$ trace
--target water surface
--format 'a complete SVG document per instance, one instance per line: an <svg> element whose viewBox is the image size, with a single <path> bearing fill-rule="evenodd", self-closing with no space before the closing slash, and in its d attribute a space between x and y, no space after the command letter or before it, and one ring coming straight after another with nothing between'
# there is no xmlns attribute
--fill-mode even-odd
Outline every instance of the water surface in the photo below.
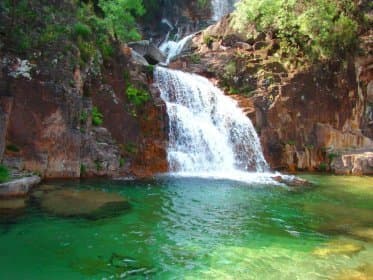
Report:
<svg viewBox="0 0 373 280"><path fill-rule="evenodd" d="M131 210L125 211L116 216L98 219L60 218L44 212L34 203L30 203L24 214L13 219L0 218L0 279L221 279L352 279L343 277L350 275L372 276L373 248L370 236L373 224L373 181L371 177L344 177L303 175L315 183L314 187L306 189L293 189L277 186L252 184L223 180L163 177L152 181L113 181L107 180L85 181L60 181L52 183L68 188L95 189L118 193L128 198L132 206Z"/></svg>

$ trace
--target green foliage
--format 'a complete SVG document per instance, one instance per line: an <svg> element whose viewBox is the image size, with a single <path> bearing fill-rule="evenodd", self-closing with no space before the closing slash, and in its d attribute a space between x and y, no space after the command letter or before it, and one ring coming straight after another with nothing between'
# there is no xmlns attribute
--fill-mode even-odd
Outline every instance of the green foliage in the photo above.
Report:
<svg viewBox="0 0 373 280"><path fill-rule="evenodd" d="M225 71L224 76L227 78L231 78L236 75L237 68L236 63L236 62L232 60L232 61L229 62L224 68Z"/></svg>
<svg viewBox="0 0 373 280"><path fill-rule="evenodd" d="M240 31L247 32L249 25L255 26L256 31L271 33L280 39L281 54L286 57L293 57L303 54L312 60L327 59L341 55L355 48L357 39L358 21L357 23L356 12L357 8L355 2L344 0L303 0L299 1L293 0L242 0L238 4L233 17L233 26ZM248 36L254 35L249 32Z"/></svg>
<svg viewBox="0 0 373 280"><path fill-rule="evenodd" d="M8 151L17 153L21 151L20 150L19 147L14 144L9 144L7 145L6 146L6 150Z"/></svg>
<svg viewBox="0 0 373 280"><path fill-rule="evenodd" d="M208 6L209 2L208 0L197 0L197 4L199 8L206 8Z"/></svg>
<svg viewBox="0 0 373 280"><path fill-rule="evenodd" d="M121 41L137 40L141 38L141 37L137 30L136 25L136 16L140 16L144 14L145 10L141 0L99 0L98 6L101 8L104 14L104 18L102 19L102 23L114 39Z"/></svg>
<svg viewBox="0 0 373 280"><path fill-rule="evenodd" d="M321 163L320 164L318 168L319 171L323 172L327 171L328 167L328 164L323 162Z"/></svg>
<svg viewBox="0 0 373 280"><path fill-rule="evenodd" d="M122 152L127 155L131 155L136 154L138 150L136 144L132 143L126 143L128 144L124 144L120 147L122 148Z"/></svg>
<svg viewBox="0 0 373 280"><path fill-rule="evenodd" d="M122 167L123 167L125 163L125 159L121 157L119 160L119 166Z"/></svg>
<svg viewBox="0 0 373 280"><path fill-rule="evenodd" d="M211 48L213 41L214 43L214 38L212 36L208 35L204 35L203 37L203 41L206 46L210 48Z"/></svg>
<svg viewBox="0 0 373 280"><path fill-rule="evenodd" d="M103 122L103 115L99 110L97 107L93 107L92 112L92 124L95 126L100 126Z"/></svg>
<svg viewBox="0 0 373 280"><path fill-rule="evenodd" d="M85 174L87 169L85 165L83 164L81 164L80 167L80 174L83 175Z"/></svg>
<svg viewBox="0 0 373 280"><path fill-rule="evenodd" d="M146 91L141 89L137 89L137 88L130 84L127 88L126 94L129 101L131 103L136 106L140 106L149 101L150 97L149 93Z"/></svg>
<svg viewBox="0 0 373 280"><path fill-rule="evenodd" d="M9 172L8 168L5 166L0 164L0 183L4 182L8 180L10 175Z"/></svg>
<svg viewBox="0 0 373 280"><path fill-rule="evenodd" d="M103 167L101 161L97 160L94 161L97 172L98 171L102 170Z"/></svg>
<svg viewBox="0 0 373 280"><path fill-rule="evenodd" d="M201 62L201 58L199 54L198 53L194 53L190 55L191 62L195 64L199 64Z"/></svg>
<svg viewBox="0 0 373 280"><path fill-rule="evenodd" d="M86 24L79 22L75 24L73 28L73 33L77 38L80 37L86 40L90 38L92 35L92 31L90 27Z"/></svg>

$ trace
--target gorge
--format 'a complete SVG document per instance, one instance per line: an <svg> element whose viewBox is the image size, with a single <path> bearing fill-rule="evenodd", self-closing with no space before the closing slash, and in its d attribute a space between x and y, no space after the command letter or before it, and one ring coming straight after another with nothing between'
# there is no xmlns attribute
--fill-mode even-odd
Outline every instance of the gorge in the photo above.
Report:
<svg viewBox="0 0 373 280"><path fill-rule="evenodd" d="M0 1L0 275L0 279L233 279L367 280L373 278L373 188L373 122L372 13L369 1L197 0L114 0Z"/></svg>

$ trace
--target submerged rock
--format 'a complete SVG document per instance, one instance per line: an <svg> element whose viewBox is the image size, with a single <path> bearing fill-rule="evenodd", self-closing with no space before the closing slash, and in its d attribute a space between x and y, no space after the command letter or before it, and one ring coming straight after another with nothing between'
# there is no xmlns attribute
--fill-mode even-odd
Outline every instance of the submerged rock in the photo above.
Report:
<svg viewBox="0 0 373 280"><path fill-rule="evenodd" d="M331 255L348 255L350 256L356 254L365 249L361 244L353 242L341 241L337 240L339 241L332 241L326 244L326 246L319 248L315 249L313 252L314 255L322 257L327 257Z"/></svg>
<svg viewBox="0 0 373 280"><path fill-rule="evenodd" d="M351 269L343 271L341 274L332 279L339 280L369 280L373 279L373 264L365 264L360 266L355 269Z"/></svg>
<svg viewBox="0 0 373 280"><path fill-rule="evenodd" d="M298 177L292 176L283 176L280 175L272 177L273 180L291 187L297 187L310 186L311 184L310 182L304 179Z"/></svg>
<svg viewBox="0 0 373 280"><path fill-rule="evenodd" d="M371 227L357 227L359 228L354 228L347 232L352 236L362 240L369 241L373 241L373 228Z"/></svg>
<svg viewBox="0 0 373 280"><path fill-rule="evenodd" d="M19 179L14 180L1 184L0 185L0 197L19 196L23 196L27 194L33 186L34 186L40 183L41 179L40 177L36 176L32 176L30 177L26 177Z"/></svg>
<svg viewBox="0 0 373 280"><path fill-rule="evenodd" d="M47 211L55 215L65 217L73 217L96 218L104 217L114 215L123 210L131 208L127 199L117 194L91 190L84 190L62 189L60 190L55 190L44 194L41 198L41 207Z"/></svg>
<svg viewBox="0 0 373 280"><path fill-rule="evenodd" d="M24 198L12 198L10 199L0 199L0 213L2 212L13 211L22 209L26 207L26 199Z"/></svg>

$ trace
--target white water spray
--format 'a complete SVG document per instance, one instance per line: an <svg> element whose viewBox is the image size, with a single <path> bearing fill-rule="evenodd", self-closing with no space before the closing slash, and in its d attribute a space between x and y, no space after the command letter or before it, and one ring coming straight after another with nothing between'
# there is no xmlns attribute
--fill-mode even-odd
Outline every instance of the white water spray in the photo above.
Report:
<svg viewBox="0 0 373 280"><path fill-rule="evenodd" d="M171 40L163 42L162 44L159 48L162 52L167 57L166 62L167 65L171 60L182 52L186 46L190 41L194 35L195 34L192 34L185 37L179 41L177 42Z"/></svg>
<svg viewBox="0 0 373 280"><path fill-rule="evenodd" d="M224 16L230 13L234 10L234 4L239 1L237 0L212 0L213 15L212 18L214 21L218 21L219 20Z"/></svg>
<svg viewBox="0 0 373 280"><path fill-rule="evenodd" d="M197 75L156 66L154 76L156 84L161 92L161 98L166 102L169 119L169 135L168 158L170 171L191 174L232 174L244 171L266 171L268 167L263 155L258 137L250 120L237 105L235 101L226 96L207 79Z"/></svg>

